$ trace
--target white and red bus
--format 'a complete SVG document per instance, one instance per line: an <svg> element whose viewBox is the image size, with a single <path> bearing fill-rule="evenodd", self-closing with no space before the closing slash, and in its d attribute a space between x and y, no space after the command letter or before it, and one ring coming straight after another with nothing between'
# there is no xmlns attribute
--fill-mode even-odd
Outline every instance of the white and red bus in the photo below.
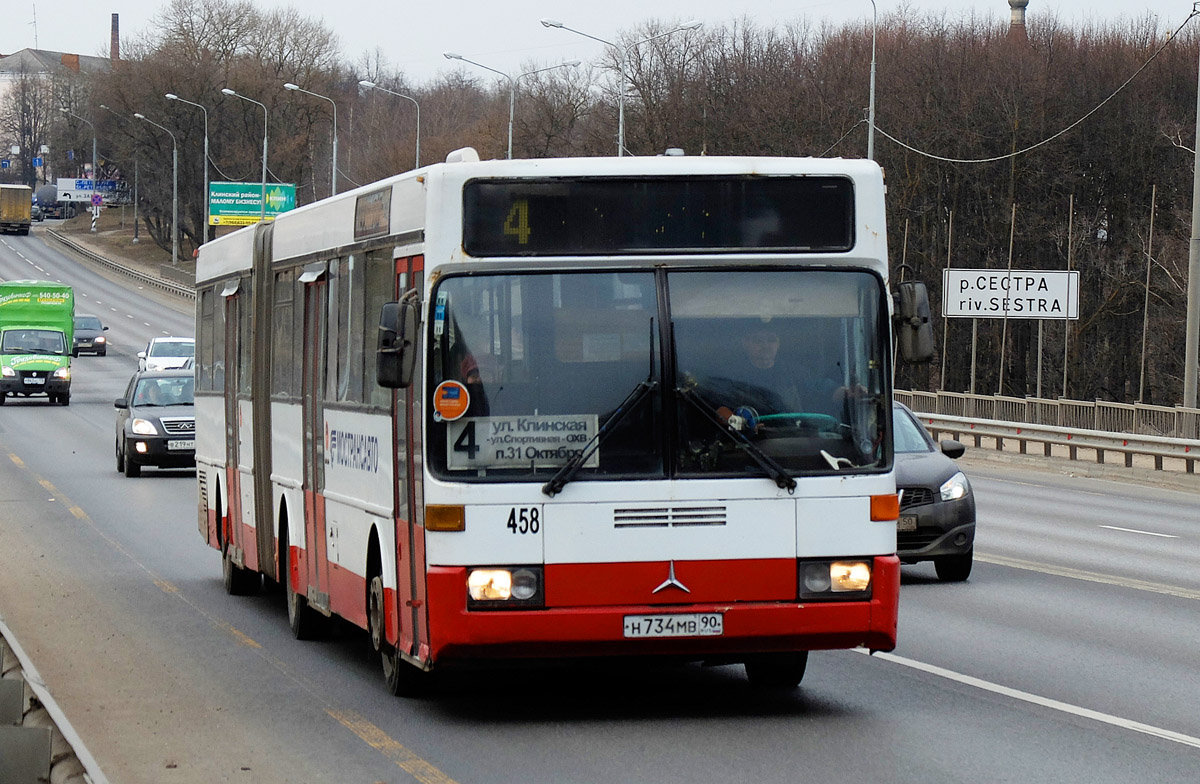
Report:
<svg viewBox="0 0 1200 784"><path fill-rule="evenodd" d="M906 283L889 292L883 182L880 167L866 160L666 156L481 162L469 147L436 164L312 204L205 244L197 263L197 449L200 534L223 553L225 586L232 594L257 590L264 576L282 586L294 635L311 637L332 614L368 630L393 693L419 691L433 670L500 659L655 656L744 665L751 682L786 688L800 683L810 649L895 646L899 584L891 414L892 323L902 352L917 360L930 354L927 302L921 284Z"/></svg>

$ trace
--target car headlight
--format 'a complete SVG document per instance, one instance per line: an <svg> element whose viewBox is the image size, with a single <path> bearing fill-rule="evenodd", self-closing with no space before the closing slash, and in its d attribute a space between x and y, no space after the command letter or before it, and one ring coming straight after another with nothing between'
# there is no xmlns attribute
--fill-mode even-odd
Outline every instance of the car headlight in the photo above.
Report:
<svg viewBox="0 0 1200 784"><path fill-rule="evenodd" d="M70 380L70 367L60 367L53 371L52 376L59 379Z"/></svg>
<svg viewBox="0 0 1200 784"><path fill-rule="evenodd" d="M0 368L0 375L7 378L16 377L16 371L10 367L6 366Z"/></svg>
<svg viewBox="0 0 1200 784"><path fill-rule="evenodd" d="M476 568L468 570L468 588L469 606L476 609L488 608L501 609L507 606L543 606L543 572L541 566L521 566L516 567Z"/></svg>
<svg viewBox="0 0 1200 784"><path fill-rule="evenodd" d="M140 418L134 418L131 423L131 429L133 433L141 435L157 435L158 431L156 427L152 421Z"/></svg>
<svg viewBox="0 0 1200 784"><path fill-rule="evenodd" d="M100 344L105 343L106 343L106 338L103 336L99 336L94 339L94 343Z"/></svg>
<svg viewBox="0 0 1200 784"><path fill-rule="evenodd" d="M962 472L958 472L940 486L939 490L942 501L948 501L960 499L966 496L970 491L970 486L966 477Z"/></svg>

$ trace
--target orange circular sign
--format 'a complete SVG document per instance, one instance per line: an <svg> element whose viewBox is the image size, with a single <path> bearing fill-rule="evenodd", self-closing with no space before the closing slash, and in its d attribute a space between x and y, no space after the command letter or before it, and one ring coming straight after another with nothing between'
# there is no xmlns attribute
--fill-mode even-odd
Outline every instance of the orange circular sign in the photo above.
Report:
<svg viewBox="0 0 1200 784"><path fill-rule="evenodd" d="M452 380L447 380L439 384L435 389L433 403L435 414L445 421L453 421L462 417L466 412L469 406L470 398L469 392L465 385L460 382Z"/></svg>

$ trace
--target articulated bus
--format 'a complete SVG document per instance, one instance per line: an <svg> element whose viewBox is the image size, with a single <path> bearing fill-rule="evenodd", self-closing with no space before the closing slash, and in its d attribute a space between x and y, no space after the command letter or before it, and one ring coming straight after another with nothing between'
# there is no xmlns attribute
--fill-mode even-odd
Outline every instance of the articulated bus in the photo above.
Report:
<svg viewBox="0 0 1200 784"><path fill-rule="evenodd" d="M331 615L365 629L393 694L424 692L436 670L514 660L657 657L743 666L751 684L792 689L802 681L809 650L895 647L899 588L891 411L893 340L907 359L927 359L932 348L924 286L910 282L889 288L882 172L867 160L671 156L485 161L468 147L435 164L317 202L203 245L197 261L197 443L199 532L222 555L225 588L236 595L278 583L295 637L316 636Z"/></svg>

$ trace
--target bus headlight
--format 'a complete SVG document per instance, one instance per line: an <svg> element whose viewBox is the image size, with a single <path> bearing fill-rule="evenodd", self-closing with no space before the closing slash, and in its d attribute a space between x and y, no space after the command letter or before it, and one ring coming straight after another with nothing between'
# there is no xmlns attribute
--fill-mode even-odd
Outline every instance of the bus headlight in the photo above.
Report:
<svg viewBox="0 0 1200 784"><path fill-rule="evenodd" d="M70 367L59 367L53 371L52 376L55 378L69 380L70 378Z"/></svg>
<svg viewBox="0 0 1200 784"><path fill-rule="evenodd" d="M16 371L12 368L8 366L3 366L0 370L0 375L7 378L11 378L16 377Z"/></svg>
<svg viewBox="0 0 1200 784"><path fill-rule="evenodd" d="M468 606L475 609L490 608L498 609L515 606L543 606L542 568L533 566L475 568L468 570Z"/></svg>
<svg viewBox="0 0 1200 784"><path fill-rule="evenodd" d="M841 601L869 599L871 595L871 562L864 560L842 560L836 561L822 560L799 563L800 584L799 589L799 598L806 601L819 600L837 600Z"/></svg>

